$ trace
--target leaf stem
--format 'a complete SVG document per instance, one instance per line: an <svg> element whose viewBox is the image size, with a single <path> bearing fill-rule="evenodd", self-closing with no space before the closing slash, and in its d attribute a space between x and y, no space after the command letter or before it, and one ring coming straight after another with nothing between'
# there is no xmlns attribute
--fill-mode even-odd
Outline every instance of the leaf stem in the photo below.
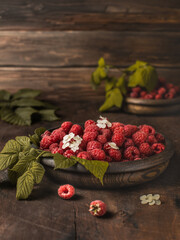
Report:
<svg viewBox="0 0 180 240"><path fill-rule="evenodd" d="M43 150L36 158L37 161L40 157L41 156L45 153L44 152Z"/></svg>

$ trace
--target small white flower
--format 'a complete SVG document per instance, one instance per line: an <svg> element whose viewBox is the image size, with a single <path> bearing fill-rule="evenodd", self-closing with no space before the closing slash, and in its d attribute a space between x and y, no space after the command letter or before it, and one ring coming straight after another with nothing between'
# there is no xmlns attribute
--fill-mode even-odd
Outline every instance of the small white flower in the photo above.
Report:
<svg viewBox="0 0 180 240"><path fill-rule="evenodd" d="M108 143L111 148L115 149L119 149L119 147L115 144L117 143L111 142Z"/></svg>
<svg viewBox="0 0 180 240"><path fill-rule="evenodd" d="M82 139L79 135L76 135L76 137L74 133L70 133L70 134L64 136L63 141L63 143L62 148L65 149L68 147L73 151L76 152L79 148L80 143L81 145Z"/></svg>
<svg viewBox="0 0 180 240"><path fill-rule="evenodd" d="M70 133L70 134L64 136L63 139L63 143L69 142L73 137L74 139L75 134L74 136L74 133Z"/></svg>
<svg viewBox="0 0 180 240"><path fill-rule="evenodd" d="M112 126L111 122L108 121L107 118L100 116L99 118L101 119L97 120L97 125L99 128L103 128L110 127Z"/></svg>

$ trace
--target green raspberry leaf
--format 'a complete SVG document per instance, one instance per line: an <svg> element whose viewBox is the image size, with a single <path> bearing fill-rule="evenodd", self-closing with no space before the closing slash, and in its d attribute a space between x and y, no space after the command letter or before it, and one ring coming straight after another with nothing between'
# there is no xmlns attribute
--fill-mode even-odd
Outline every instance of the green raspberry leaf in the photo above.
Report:
<svg viewBox="0 0 180 240"><path fill-rule="evenodd" d="M39 113L41 116L41 120L44 121L56 121L60 119L56 116L55 111L54 109L46 109L44 110L40 110Z"/></svg>
<svg viewBox="0 0 180 240"><path fill-rule="evenodd" d="M11 95L8 91L4 90L0 90L0 101L8 101L10 99Z"/></svg>
<svg viewBox="0 0 180 240"><path fill-rule="evenodd" d="M45 171L44 167L39 163L34 161L32 162L31 163L29 168L34 177L34 179L35 183L39 184L41 182L45 172Z"/></svg>
<svg viewBox="0 0 180 240"><path fill-rule="evenodd" d="M103 57L101 57L98 62L98 66L101 67L105 67L105 61Z"/></svg>
<svg viewBox="0 0 180 240"><path fill-rule="evenodd" d="M0 153L0 170L3 170L14 164L18 161L18 153Z"/></svg>
<svg viewBox="0 0 180 240"><path fill-rule="evenodd" d="M46 129L42 127L40 128L35 129L34 134L33 135L29 135L29 137L31 141L35 146L39 147L40 139L41 141L41 136L46 130Z"/></svg>
<svg viewBox="0 0 180 240"><path fill-rule="evenodd" d="M8 153L6 154L13 153L18 153L22 150L21 146L17 141L13 140L9 140L5 145L1 152L2 153Z"/></svg>
<svg viewBox="0 0 180 240"><path fill-rule="evenodd" d="M28 156L21 156L21 157L17 163L11 168L11 171L13 171L17 173L18 177L19 177L24 174L25 170L26 172L28 168L30 162L34 160L35 159L31 156L32 157Z"/></svg>
<svg viewBox="0 0 180 240"><path fill-rule="evenodd" d="M41 101L31 98L25 98L21 99L14 100L11 102L11 106L14 107L44 107L45 105L45 103Z"/></svg>
<svg viewBox="0 0 180 240"><path fill-rule="evenodd" d="M95 177L99 179L102 185L103 185L103 181L104 175L106 172L109 165L108 162L95 160L90 160L82 159L77 157L73 157L71 158L75 160L82 165L95 176Z"/></svg>
<svg viewBox="0 0 180 240"><path fill-rule="evenodd" d="M134 62L136 63L132 65L127 68L126 68L125 72L133 72L137 70L138 68L145 67L148 63L141 61L136 60L138 61Z"/></svg>
<svg viewBox="0 0 180 240"><path fill-rule="evenodd" d="M27 199L31 193L33 189L34 185L34 177L31 171L29 170L25 172L22 176L18 178L17 182L17 186L16 197L18 200L21 199Z"/></svg>
<svg viewBox="0 0 180 240"><path fill-rule="evenodd" d="M124 74L119 78L118 79L116 85L116 87L120 88L120 89L124 96L125 94L126 96L127 90L126 82L125 78L125 74Z"/></svg>
<svg viewBox="0 0 180 240"><path fill-rule="evenodd" d="M54 154L54 156L55 168L53 169L63 169L68 168L76 164L76 160L69 158L67 158L62 155L58 153Z"/></svg>
<svg viewBox="0 0 180 240"><path fill-rule="evenodd" d="M20 90L13 95L13 99L28 98L34 98L40 95L41 91L40 90L28 89L22 89Z"/></svg>
<svg viewBox="0 0 180 240"><path fill-rule="evenodd" d="M23 149L28 146L30 146L30 138L26 136L18 136L15 138L16 142L17 142L21 145Z"/></svg>

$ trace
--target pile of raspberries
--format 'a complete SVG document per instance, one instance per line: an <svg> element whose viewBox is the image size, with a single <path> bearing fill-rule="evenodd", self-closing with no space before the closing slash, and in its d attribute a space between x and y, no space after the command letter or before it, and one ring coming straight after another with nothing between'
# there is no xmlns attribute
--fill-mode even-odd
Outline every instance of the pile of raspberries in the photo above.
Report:
<svg viewBox="0 0 180 240"><path fill-rule="evenodd" d="M145 91L145 89L141 87L139 87L129 88L128 95L128 96L133 98L150 99L172 99L178 96L180 92L180 91L179 87L174 85L175 84L170 83L166 83L166 82L163 78L159 78L159 82L157 88L150 92Z"/></svg>
<svg viewBox="0 0 180 240"><path fill-rule="evenodd" d="M118 122L114 122L110 123L106 118L100 117L100 124L99 124L92 120L87 120L84 125L84 128L77 124L73 124L72 122L68 121L62 123L61 127L51 132L47 131L43 134L40 143L40 149L47 151L49 151L53 154L59 153L63 155L68 158L72 156L76 156L83 159L92 160L97 160L111 162L122 162L139 160L153 155L162 152L165 148L165 140L163 136L159 133L157 133L153 127L148 125L142 125L138 126L134 125L126 125L122 123ZM75 142L75 148L71 148Z"/></svg>

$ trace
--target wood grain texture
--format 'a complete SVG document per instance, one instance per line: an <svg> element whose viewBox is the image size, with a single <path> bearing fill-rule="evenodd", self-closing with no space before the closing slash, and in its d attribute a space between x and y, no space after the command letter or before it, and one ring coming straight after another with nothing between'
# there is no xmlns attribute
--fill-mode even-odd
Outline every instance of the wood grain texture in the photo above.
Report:
<svg viewBox="0 0 180 240"><path fill-rule="evenodd" d="M9 31L0 32L0 66L25 66L48 67L92 66L96 66L98 59L102 56L106 59L109 64L120 66L126 66L136 61L137 59L146 61L157 66L170 67L180 67L180 53L178 50L180 47L180 33L172 33L164 32L160 33L144 32L126 32L122 34L121 32L91 31L75 31L33 32L34 31L23 32Z"/></svg>
<svg viewBox="0 0 180 240"><path fill-rule="evenodd" d="M31 1L16 0L18 1L7 0L5 1L1 0L0 3L1 7L0 16L1 23L0 30L76 30L110 30L119 31L136 30L140 31L144 30L161 31L179 31L180 23L180 5L178 0L168 1L158 0L160 1L146 1L138 0L135 2L132 0L122 1L124 0L103 0L99 1L98 5L96 0L88 1L89 0L81 1L82 0L75 1L55 0L49 1L45 0Z"/></svg>

